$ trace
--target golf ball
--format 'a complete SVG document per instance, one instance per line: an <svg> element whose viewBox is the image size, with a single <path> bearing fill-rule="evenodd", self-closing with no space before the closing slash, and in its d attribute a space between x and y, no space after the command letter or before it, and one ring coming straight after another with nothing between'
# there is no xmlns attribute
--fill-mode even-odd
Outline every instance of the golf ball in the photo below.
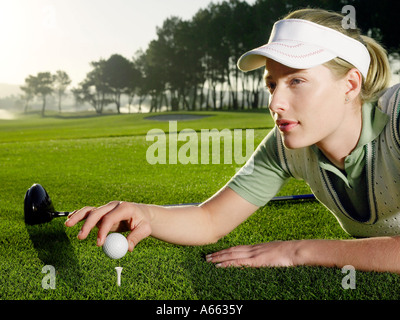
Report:
<svg viewBox="0 0 400 320"><path fill-rule="evenodd" d="M103 246L103 250L106 255L110 258L115 259L119 259L123 257L127 253L128 249L128 242L126 238L122 234L118 233L112 233L107 236Z"/></svg>

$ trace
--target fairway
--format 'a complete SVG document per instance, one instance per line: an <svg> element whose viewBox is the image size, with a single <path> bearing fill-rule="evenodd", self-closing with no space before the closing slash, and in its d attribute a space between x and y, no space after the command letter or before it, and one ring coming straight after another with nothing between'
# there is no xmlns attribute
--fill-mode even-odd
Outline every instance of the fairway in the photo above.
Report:
<svg viewBox="0 0 400 320"><path fill-rule="evenodd" d="M205 255L231 246L279 240L306 239L350 239L330 213L319 202L309 201L271 203L263 207L230 234L214 244L196 247L188 247L169 244L150 237L139 243L132 253L128 253L120 260L110 260L96 244L96 232L92 232L86 240L80 242L76 237L80 227L65 228L63 217L42 225L26 226L23 219L23 201L26 190L34 183L40 183L46 188L57 210L70 211L86 206L99 206L113 200L131 201L163 205L198 202L204 201L221 188L240 167L236 163L182 164L148 164L146 152L153 141L146 141L147 131L156 128L168 132L169 122L146 119L150 114L112 115L96 116L67 114L42 118L36 115L23 116L14 120L0 120L0 177L1 185L0 214L0 300L44 300L48 299L67 300L215 300L303 300L400 299L400 277L394 274L356 271L356 289L343 289L342 282L344 275L341 269L313 267L275 268L237 268L219 269L205 261ZM178 131L189 128L200 134L201 129L254 129L255 147L274 125L265 109L263 112L219 112L199 113L208 117L177 122ZM292 180L278 195L301 194L310 192L305 182ZM55 289L45 289L42 285L46 275L42 268L49 265L55 268ZM116 283L116 266L123 267L120 287Z"/></svg>

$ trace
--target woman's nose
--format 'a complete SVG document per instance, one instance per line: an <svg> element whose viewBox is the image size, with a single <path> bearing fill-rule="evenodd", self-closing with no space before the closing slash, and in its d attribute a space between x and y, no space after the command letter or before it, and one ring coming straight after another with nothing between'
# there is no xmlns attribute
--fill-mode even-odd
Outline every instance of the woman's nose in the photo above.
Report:
<svg viewBox="0 0 400 320"><path fill-rule="evenodd" d="M271 112L280 114L285 112L288 108L288 103L286 98L285 100L285 96L282 92L278 92L276 89L270 96L269 103L269 108Z"/></svg>

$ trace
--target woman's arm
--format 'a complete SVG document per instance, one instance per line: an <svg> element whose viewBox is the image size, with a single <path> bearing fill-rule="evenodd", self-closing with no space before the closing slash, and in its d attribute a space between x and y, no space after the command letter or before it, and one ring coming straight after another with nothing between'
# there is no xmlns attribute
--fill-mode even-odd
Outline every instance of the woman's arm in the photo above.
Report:
<svg viewBox="0 0 400 320"><path fill-rule="evenodd" d="M311 265L320 265L330 267L342 267L346 265L352 265L355 269L363 271L391 272L400 273L400 236L394 236L392 237L378 237L349 240L310 240L308 244L305 239L302 244L300 244L298 253L299 263Z"/></svg>
<svg viewBox="0 0 400 320"><path fill-rule="evenodd" d="M102 246L109 231L131 231L127 238L129 245L129 250L132 251L139 241L150 235L161 240L172 243L186 245L198 245L216 242L220 238L227 234L250 216L257 208L228 188L224 188L219 192L200 206L166 207L115 201L98 208L86 207L73 213L66 222L66 226L71 227L83 220L85 221L78 235L79 239L84 240L94 227L99 226L97 245Z"/></svg>
<svg viewBox="0 0 400 320"><path fill-rule="evenodd" d="M292 266L303 265L314 266L337 267L341 268L346 265L352 265L356 270L400 273L400 236L392 237L379 237L350 240L308 240L278 241L251 246L239 246L217 252L206 257L209 262L217 263L217 267L238 266L244 265L253 267L272 266Z"/></svg>

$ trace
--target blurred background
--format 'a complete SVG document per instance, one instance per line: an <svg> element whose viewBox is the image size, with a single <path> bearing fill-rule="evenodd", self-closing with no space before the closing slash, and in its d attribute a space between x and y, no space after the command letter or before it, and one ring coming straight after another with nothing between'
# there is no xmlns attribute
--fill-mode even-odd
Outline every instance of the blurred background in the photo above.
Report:
<svg viewBox="0 0 400 320"><path fill-rule="evenodd" d="M0 0L0 37L2 45L0 64L0 118L11 119L22 113L40 112L61 113L65 112L124 113L187 110L249 110L267 107L268 93L263 88L262 70L246 73L240 72L236 67L237 60L244 52L267 42L273 23L291 11L306 7L314 7L342 12L344 5L352 5L355 9L357 26L366 34L381 42L388 52L393 72L393 83L399 82L399 61L400 45L396 15L399 1L345 0L250 0L246 1L174 0L84 0Z"/></svg>

